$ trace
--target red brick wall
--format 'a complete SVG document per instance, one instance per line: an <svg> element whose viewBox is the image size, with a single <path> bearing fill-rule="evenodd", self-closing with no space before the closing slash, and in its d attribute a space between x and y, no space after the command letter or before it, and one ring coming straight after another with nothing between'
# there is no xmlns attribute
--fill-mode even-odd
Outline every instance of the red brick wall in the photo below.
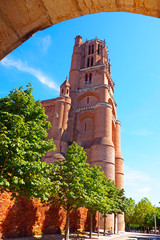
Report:
<svg viewBox="0 0 160 240"><path fill-rule="evenodd" d="M64 230L66 222L66 216L65 211L61 208L56 208L53 206L43 206L39 200L35 199L32 201L28 200L24 197L20 199L16 202L10 199L10 193L4 193L0 195L0 237L8 237L27 236L37 234L43 234L54 233L59 232ZM79 228L88 230L89 228L90 217L87 209L83 208L80 208L71 212L70 219L70 227L71 231L75 231Z"/></svg>

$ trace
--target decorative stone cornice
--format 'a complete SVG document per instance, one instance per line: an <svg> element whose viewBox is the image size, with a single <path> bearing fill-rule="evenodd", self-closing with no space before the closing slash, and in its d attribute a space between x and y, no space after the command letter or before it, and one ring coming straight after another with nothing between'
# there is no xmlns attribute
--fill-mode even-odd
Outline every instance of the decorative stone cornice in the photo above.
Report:
<svg viewBox="0 0 160 240"><path fill-rule="evenodd" d="M94 107L94 108L102 106L104 106L108 107L112 109L112 105L110 103L106 102L99 102L101 103L97 103Z"/></svg>
<svg viewBox="0 0 160 240"><path fill-rule="evenodd" d="M80 70L81 72L93 69L96 69L101 67L105 67L107 65L103 64L101 65L100 65L88 67L81 69Z"/></svg>
<svg viewBox="0 0 160 240"><path fill-rule="evenodd" d="M99 85L91 87L79 89L75 92L85 92L90 90L94 90L100 88L105 88L109 89L109 86L106 84L103 84Z"/></svg>
<svg viewBox="0 0 160 240"><path fill-rule="evenodd" d="M97 107L104 106L108 107L112 109L112 105L111 104L107 102L106 103L104 102L100 102L102 103L97 103L97 104L93 106L83 107L78 108L74 109L74 112L87 111L85 110L89 111L87 110L92 110L96 108Z"/></svg>
<svg viewBox="0 0 160 240"><path fill-rule="evenodd" d="M89 110L93 110L95 106L88 106L90 107L85 107L77 108L73 111L76 112L77 112Z"/></svg>

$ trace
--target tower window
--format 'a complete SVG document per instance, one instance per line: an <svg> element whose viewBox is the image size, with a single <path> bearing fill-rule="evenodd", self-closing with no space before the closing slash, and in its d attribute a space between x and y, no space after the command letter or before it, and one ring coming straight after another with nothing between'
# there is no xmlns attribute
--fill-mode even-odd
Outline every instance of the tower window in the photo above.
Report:
<svg viewBox="0 0 160 240"><path fill-rule="evenodd" d="M100 55L100 44L98 44L98 55Z"/></svg>
<svg viewBox="0 0 160 240"><path fill-rule="evenodd" d="M87 104L89 104L89 97L87 97Z"/></svg>
<svg viewBox="0 0 160 240"><path fill-rule="evenodd" d="M92 83L92 73L90 73L89 76L89 83Z"/></svg>
<svg viewBox="0 0 160 240"><path fill-rule="evenodd" d="M87 67L91 66L90 65L90 58L88 58L87 63Z"/></svg>
<svg viewBox="0 0 160 240"><path fill-rule="evenodd" d="M61 91L62 95L64 92L63 88Z"/></svg>
<svg viewBox="0 0 160 240"><path fill-rule="evenodd" d="M92 45L92 55L94 52L94 45Z"/></svg>
<svg viewBox="0 0 160 240"><path fill-rule="evenodd" d="M91 66L93 66L93 56L91 59Z"/></svg>
<svg viewBox="0 0 160 240"><path fill-rule="evenodd" d="M69 90L67 88L67 94L69 94Z"/></svg>
<svg viewBox="0 0 160 240"><path fill-rule="evenodd" d="M88 74L86 74L85 77L85 84L87 84L88 80Z"/></svg>
<svg viewBox="0 0 160 240"><path fill-rule="evenodd" d="M91 53L91 46L89 46L88 51L88 55L92 54Z"/></svg>

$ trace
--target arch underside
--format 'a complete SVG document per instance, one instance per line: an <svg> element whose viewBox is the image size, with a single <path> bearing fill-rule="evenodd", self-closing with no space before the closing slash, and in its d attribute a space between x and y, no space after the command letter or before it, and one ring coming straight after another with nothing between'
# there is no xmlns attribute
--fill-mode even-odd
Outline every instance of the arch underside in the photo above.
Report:
<svg viewBox="0 0 160 240"><path fill-rule="evenodd" d="M11 0L2 0L0 3L0 59L4 58L8 54L24 42L29 38L36 32L44 29L60 22L70 19L89 14L103 12L116 12L120 11L136 13L156 17L160 17L160 0L35 0L37 1L30 0L26 1L24 0L18 1L20 0L9 1Z"/></svg>

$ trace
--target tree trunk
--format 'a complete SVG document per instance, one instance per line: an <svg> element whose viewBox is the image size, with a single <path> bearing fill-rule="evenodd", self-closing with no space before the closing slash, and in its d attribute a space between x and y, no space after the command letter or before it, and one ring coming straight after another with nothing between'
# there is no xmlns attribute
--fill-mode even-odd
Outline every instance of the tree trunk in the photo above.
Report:
<svg viewBox="0 0 160 240"><path fill-rule="evenodd" d="M98 212L98 238L100 235L100 212Z"/></svg>
<svg viewBox="0 0 160 240"><path fill-rule="evenodd" d="M104 214L104 237L106 233L106 214Z"/></svg>
<svg viewBox="0 0 160 240"><path fill-rule="evenodd" d="M93 215L91 215L90 220L90 238L92 238L93 226Z"/></svg>
<svg viewBox="0 0 160 240"><path fill-rule="evenodd" d="M70 210L67 210L67 216L66 223L65 236L65 240L69 240L69 228L70 214Z"/></svg>
<svg viewBox="0 0 160 240"><path fill-rule="evenodd" d="M114 213L114 234L117 234L118 230L117 232L118 229L117 228L118 223L117 225L117 218L118 218L116 213Z"/></svg>

